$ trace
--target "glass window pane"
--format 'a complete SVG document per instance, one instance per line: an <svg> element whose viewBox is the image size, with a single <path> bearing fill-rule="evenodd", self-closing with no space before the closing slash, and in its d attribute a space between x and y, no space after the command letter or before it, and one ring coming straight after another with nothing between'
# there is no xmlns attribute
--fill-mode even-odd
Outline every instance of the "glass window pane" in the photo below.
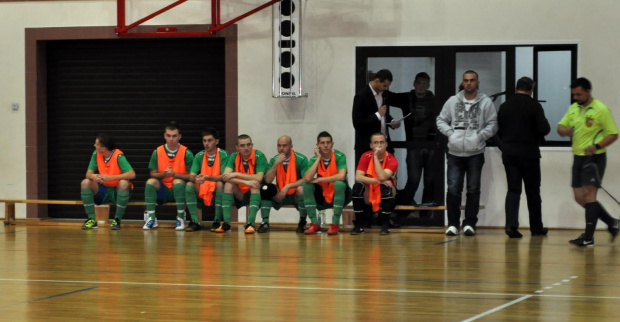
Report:
<svg viewBox="0 0 620 322"><path fill-rule="evenodd" d="M571 97L570 87L571 79L571 51L542 51L538 52L538 77L537 81L538 99L543 101L541 104L545 110L545 114L553 130L546 136L546 141L568 141L569 137L560 137L554 129L557 125L568 109L571 103L570 99Z"/></svg>

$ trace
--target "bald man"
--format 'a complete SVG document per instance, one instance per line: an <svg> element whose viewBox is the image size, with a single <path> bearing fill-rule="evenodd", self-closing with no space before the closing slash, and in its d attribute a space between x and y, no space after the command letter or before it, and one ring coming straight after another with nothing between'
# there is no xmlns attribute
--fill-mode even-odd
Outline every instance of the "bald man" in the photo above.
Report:
<svg viewBox="0 0 620 322"><path fill-rule="evenodd" d="M307 215L304 203L302 183L304 183L303 172L307 165L308 159L303 155L294 151L291 136L284 135L277 139L277 148L278 154L271 158L267 168L268 170L265 175L265 183L261 189L261 214L263 221L258 229L258 233L265 233L270 230L269 223L269 216L271 208L280 209L282 205L294 205L299 212L300 217L296 233L303 233L305 229Z"/></svg>

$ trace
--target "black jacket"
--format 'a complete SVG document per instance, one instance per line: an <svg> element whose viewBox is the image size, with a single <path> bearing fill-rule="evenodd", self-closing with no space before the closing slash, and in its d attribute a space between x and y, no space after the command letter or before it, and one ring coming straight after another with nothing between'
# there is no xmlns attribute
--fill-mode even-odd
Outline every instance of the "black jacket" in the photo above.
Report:
<svg viewBox="0 0 620 322"><path fill-rule="evenodd" d="M375 114L378 110L377 104L370 86L367 83L362 90L355 95L353 104L352 115L353 125L355 129L355 150L365 151L369 150L370 137L373 133L380 132L381 128L381 123ZM384 101L384 105L395 106L402 108L408 108L408 93L403 93L397 94L389 91L383 92ZM386 115L386 124L389 124L393 118L389 113L389 106ZM388 133L388 151L393 152L393 147L391 147L391 141Z"/></svg>
<svg viewBox="0 0 620 322"><path fill-rule="evenodd" d="M545 116L542 106L530 96L526 94L517 93L509 98L500 107L497 116L499 130L497 134L499 139L498 145L502 151L503 156L514 156L522 158L541 158L539 146L544 140L544 136L550 132L550 126L548 121Z"/></svg>

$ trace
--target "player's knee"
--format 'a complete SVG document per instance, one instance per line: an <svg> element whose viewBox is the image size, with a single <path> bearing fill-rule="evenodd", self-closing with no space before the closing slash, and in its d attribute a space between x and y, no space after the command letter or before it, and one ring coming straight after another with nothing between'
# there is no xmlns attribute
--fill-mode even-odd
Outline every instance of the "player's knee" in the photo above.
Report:
<svg viewBox="0 0 620 322"><path fill-rule="evenodd" d="M364 194L365 186L363 183L357 182L353 185L352 192L352 196L355 198L363 198Z"/></svg>

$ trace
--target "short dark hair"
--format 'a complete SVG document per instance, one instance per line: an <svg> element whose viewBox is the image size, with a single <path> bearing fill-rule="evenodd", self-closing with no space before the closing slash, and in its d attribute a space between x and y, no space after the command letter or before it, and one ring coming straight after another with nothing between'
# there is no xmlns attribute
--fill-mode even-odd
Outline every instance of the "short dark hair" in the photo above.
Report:
<svg viewBox="0 0 620 322"><path fill-rule="evenodd" d="M181 130L179 126L175 121L172 121L165 126L165 131L168 130L178 130L179 134L181 133Z"/></svg>
<svg viewBox="0 0 620 322"><path fill-rule="evenodd" d="M211 127L203 131L201 137L208 136L210 135L214 137L214 139L219 140L219 135L216 129Z"/></svg>
<svg viewBox="0 0 620 322"><path fill-rule="evenodd" d="M109 150L114 150L116 147L114 138L110 135L106 133L99 133L96 137L98 140L100 145L108 149Z"/></svg>
<svg viewBox="0 0 620 322"><path fill-rule="evenodd" d="M329 137L331 142L333 142L333 139L331 135L327 131L323 131L319 133L317 137L317 144L320 140L320 138L325 137Z"/></svg>
<svg viewBox="0 0 620 322"><path fill-rule="evenodd" d="M250 139L250 141L252 141L251 137L248 135L246 134L242 134L237 137L236 143L237 145L239 141L245 139Z"/></svg>
<svg viewBox="0 0 620 322"><path fill-rule="evenodd" d="M385 136L384 137L384 139L387 140L387 136L384 133L380 132L376 132L372 134L369 139L370 143L372 143L372 137L379 135Z"/></svg>
<svg viewBox="0 0 620 322"><path fill-rule="evenodd" d="M391 72L390 71L386 69L381 69L383 70L379 70L375 75L374 79L378 79L381 82L385 82L383 81L387 80L391 82L393 81L393 77Z"/></svg>
<svg viewBox="0 0 620 322"><path fill-rule="evenodd" d="M418 79L420 78L428 80L430 82L431 79L429 75L425 72L421 72L415 75L414 82L419 80Z"/></svg>
<svg viewBox="0 0 620 322"><path fill-rule="evenodd" d="M536 82L532 79L528 77L522 77L517 81L516 86L516 90L523 91L532 91L536 85Z"/></svg>
<svg viewBox="0 0 620 322"><path fill-rule="evenodd" d="M473 70L468 70L464 72L463 75L468 74L474 74L476 75L476 79L479 80L479 76L477 72Z"/></svg>
<svg viewBox="0 0 620 322"><path fill-rule="evenodd" d="M580 87L584 90L588 91L592 89L592 87L591 83L587 78L581 77L576 79L571 83L570 88L573 89Z"/></svg>

